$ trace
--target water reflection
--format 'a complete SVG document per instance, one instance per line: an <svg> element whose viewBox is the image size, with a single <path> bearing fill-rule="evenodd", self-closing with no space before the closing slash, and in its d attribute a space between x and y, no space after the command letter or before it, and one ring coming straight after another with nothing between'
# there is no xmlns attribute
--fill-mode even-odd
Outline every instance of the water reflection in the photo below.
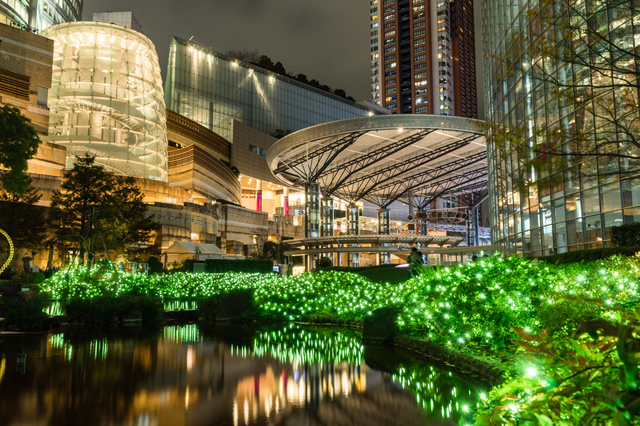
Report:
<svg viewBox="0 0 640 426"><path fill-rule="evenodd" d="M287 325L268 328L217 326L202 329L193 324L148 330L130 328L96 332L68 332L50 335L0 335L0 425L256 425L378 425L395 424L410 425L466 423L480 393L487 390L449 371L417 361L387 348L363 347L356 333L320 330Z"/></svg>

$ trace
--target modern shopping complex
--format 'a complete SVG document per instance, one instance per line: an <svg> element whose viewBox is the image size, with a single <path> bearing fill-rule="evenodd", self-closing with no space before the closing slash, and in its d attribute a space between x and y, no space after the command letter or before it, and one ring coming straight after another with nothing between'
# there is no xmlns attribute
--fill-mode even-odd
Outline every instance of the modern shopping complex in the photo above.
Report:
<svg viewBox="0 0 640 426"><path fill-rule="evenodd" d="M372 99L358 103L303 81L215 51L199 43L172 37L164 85L156 48L131 12L98 13L90 20L80 20L81 5L63 0L31 4L2 0L0 5L5 24L0 24L0 104L16 106L29 118L43 142L27 169L46 207L77 156L89 154L110 173L134 177L144 193L149 213L161 226L153 241L172 262L194 257L249 256L264 241L289 242L288 256L304 256L307 270L321 257L330 257L334 265L367 265L405 262L408 249L417 245L432 263L456 263L482 251L534 256L610 245L610 227L640 219L640 180L622 178L622 171L629 169L628 160L593 157L560 170L550 157L542 168L533 166L534 157L486 141L482 123L477 116L472 2L458 8L444 1L433 6L431 23L422 0L405 7L404 2L370 1ZM576 115L526 75L503 80L500 63L488 58L484 73L486 115L491 121L528 129L529 136L558 122L576 120ZM499 10L511 10L497 0L483 2L485 58L498 57L508 49L499 33L505 24L517 32L519 16L502 17ZM430 36L441 44L429 57L421 52ZM637 148L620 140L620 151L637 156ZM598 127L580 122L594 134Z"/></svg>

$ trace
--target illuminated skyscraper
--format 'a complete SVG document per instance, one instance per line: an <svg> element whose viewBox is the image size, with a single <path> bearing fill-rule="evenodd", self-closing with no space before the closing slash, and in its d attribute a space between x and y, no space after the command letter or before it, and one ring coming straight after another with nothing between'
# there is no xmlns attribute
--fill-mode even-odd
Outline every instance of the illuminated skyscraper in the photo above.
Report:
<svg viewBox="0 0 640 426"><path fill-rule="evenodd" d="M276 130L296 131L311 126L341 119L378 114L378 110L359 104L292 78L269 71L259 66L237 60L193 42L174 37L171 44L165 89L167 107L228 139L231 132L231 120L233 119L269 135Z"/></svg>
<svg viewBox="0 0 640 426"><path fill-rule="evenodd" d="M41 31L52 25L80 20L82 14L83 0L0 0L0 22L9 25L20 26L24 28L29 27L32 31L37 32Z"/></svg>
<svg viewBox="0 0 640 426"><path fill-rule="evenodd" d="M371 84L373 101L395 113L401 114L422 113L460 116L477 118L474 21L472 0L370 0Z"/></svg>
<svg viewBox="0 0 640 426"><path fill-rule="evenodd" d="M41 34L54 40L53 81L49 96L49 107L51 111L49 130L50 141L67 147L67 167L71 167L75 156L87 153L96 156L96 161L112 173L167 181L167 152L168 148L164 99L159 63L154 44L143 34L119 25L97 22L78 22L57 25L46 30Z"/></svg>

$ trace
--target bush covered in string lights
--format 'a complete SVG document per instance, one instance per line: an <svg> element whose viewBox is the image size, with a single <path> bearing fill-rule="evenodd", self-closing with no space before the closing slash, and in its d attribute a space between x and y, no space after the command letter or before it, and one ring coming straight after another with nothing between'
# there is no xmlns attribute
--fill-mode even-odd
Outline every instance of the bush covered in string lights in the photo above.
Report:
<svg viewBox="0 0 640 426"><path fill-rule="evenodd" d="M241 289L253 288L257 314L260 318L272 320L296 320L312 317L332 317L360 320L378 307L393 306L403 308L399 323L403 331L450 346L465 349L489 348L493 352L505 349L516 336L511 327L516 326L534 334L544 328L552 334L562 334L580 322L597 316L602 308L589 309L563 300L566 295L602 299L607 307L638 302L638 284L640 280L640 255L631 258L618 256L588 264L550 265L514 257L508 258L497 256L453 267L425 269L420 276L398 285L374 283L359 275L336 271L309 273L294 277L286 277L275 274L222 273L218 274L196 274L184 273L145 275L105 272L86 280L84 271L62 271L43 283L41 289L63 299L77 297L91 298L102 295L147 294L170 298L206 298Z"/></svg>

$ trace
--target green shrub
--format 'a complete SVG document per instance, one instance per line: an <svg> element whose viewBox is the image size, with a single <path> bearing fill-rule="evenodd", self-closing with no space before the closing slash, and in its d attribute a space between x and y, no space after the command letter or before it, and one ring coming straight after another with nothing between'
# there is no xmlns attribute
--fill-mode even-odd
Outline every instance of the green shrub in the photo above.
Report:
<svg viewBox="0 0 640 426"><path fill-rule="evenodd" d="M222 295L218 294L202 299L198 300L197 305L197 309L198 317L203 319L207 321L211 321L215 320L215 319L220 301Z"/></svg>
<svg viewBox="0 0 640 426"><path fill-rule="evenodd" d="M640 325L640 313L634 309L610 309L600 301L599 308L605 310L603 319L583 323L564 338L557 338L544 333L537 335L530 334L519 328L513 328L521 339L518 343L522 355L513 364L507 380L490 392L489 397L475 414L475 425L555 425L562 426L585 425L640 425L640 397L638 390L640 375L638 352L640 341L635 333ZM572 301L582 306L593 302L585 300Z"/></svg>
<svg viewBox="0 0 640 426"><path fill-rule="evenodd" d="M207 259L205 262L205 272L210 273L239 272L248 273L266 273L273 272L273 262L270 260L240 260L218 259ZM187 260L185 264L188 271L193 271L193 260Z"/></svg>
<svg viewBox="0 0 640 426"><path fill-rule="evenodd" d="M316 262L316 267L319 268L324 268L331 267L333 264L331 258L327 257L320 257Z"/></svg>
<svg viewBox="0 0 640 426"><path fill-rule="evenodd" d="M582 250L553 255L538 257L536 258L551 264L566 264L582 262L582 261L587 262L604 259L614 255L633 256L635 253L640 252L640 246L635 246L631 247L615 247L594 249Z"/></svg>
<svg viewBox="0 0 640 426"><path fill-rule="evenodd" d="M142 295L125 295L117 297L107 296L100 296L89 299L80 297L75 297L66 302L63 307L66 314L74 316L80 323L95 324L105 324L115 322L134 309L140 309L143 322L152 322L157 321L162 318L163 308L162 299L156 296Z"/></svg>
<svg viewBox="0 0 640 426"><path fill-rule="evenodd" d="M611 241L614 246L623 247L636 247L640 246L640 222L635 222L637 223L628 224L615 227L611 228Z"/></svg>
<svg viewBox="0 0 640 426"><path fill-rule="evenodd" d="M40 272L35 272L30 274L34 277L34 283L38 284L44 281L45 279L45 274L44 274Z"/></svg>
<svg viewBox="0 0 640 426"><path fill-rule="evenodd" d="M5 317L8 325L14 324L21 330L25 330L38 329L42 328L47 315L43 310L49 305L48 296L44 294L36 294L26 300L19 298L10 298L4 297L0 298L0 314Z"/></svg>
<svg viewBox="0 0 640 426"><path fill-rule="evenodd" d="M147 262L148 262L149 273L152 274L161 273L163 270L163 265L162 261L155 256L150 256Z"/></svg>

